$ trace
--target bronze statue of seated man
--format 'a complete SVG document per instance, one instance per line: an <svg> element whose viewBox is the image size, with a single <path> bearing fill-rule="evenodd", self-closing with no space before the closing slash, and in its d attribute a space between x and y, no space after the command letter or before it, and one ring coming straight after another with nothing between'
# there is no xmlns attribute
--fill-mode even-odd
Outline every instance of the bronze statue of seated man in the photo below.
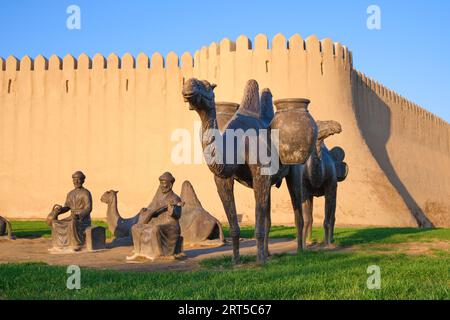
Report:
<svg viewBox="0 0 450 320"><path fill-rule="evenodd" d="M138 223L133 226L131 230L134 247L133 255L127 258L127 260L133 260L142 257L152 260L163 257L174 257L182 252L182 243L181 230L179 222L181 215L181 208L183 204L178 196L172 190L175 179L170 173L166 172L159 178L160 185L152 201L147 208L141 210Z"/></svg>
<svg viewBox="0 0 450 320"><path fill-rule="evenodd" d="M75 188L67 194L65 205L63 206L57 204L53 207L52 211L47 218L47 224L52 227L52 234L53 250L60 251L79 251L85 242L85 232L87 228L91 226L92 197L90 192L83 187L86 177L81 171L77 171L72 175L73 183ZM68 211L72 211L70 217L60 220L57 218Z"/></svg>

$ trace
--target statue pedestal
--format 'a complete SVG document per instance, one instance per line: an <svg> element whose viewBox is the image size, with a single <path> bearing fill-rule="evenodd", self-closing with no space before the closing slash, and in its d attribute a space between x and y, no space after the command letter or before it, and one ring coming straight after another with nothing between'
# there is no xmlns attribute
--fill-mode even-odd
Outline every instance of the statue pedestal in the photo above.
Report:
<svg viewBox="0 0 450 320"><path fill-rule="evenodd" d="M17 239L13 236L9 237L11 236L0 236L0 242L7 241L13 241Z"/></svg>
<svg viewBox="0 0 450 320"><path fill-rule="evenodd" d="M98 226L94 226L86 229L86 249L89 251L93 251L102 250L106 249L106 229L103 227Z"/></svg>

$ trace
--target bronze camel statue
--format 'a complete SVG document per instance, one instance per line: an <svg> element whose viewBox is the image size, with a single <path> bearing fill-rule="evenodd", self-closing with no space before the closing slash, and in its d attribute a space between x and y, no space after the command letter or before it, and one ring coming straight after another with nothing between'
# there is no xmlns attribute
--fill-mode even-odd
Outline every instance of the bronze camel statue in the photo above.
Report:
<svg viewBox="0 0 450 320"><path fill-rule="evenodd" d="M335 121L317 121L318 131L318 138L316 146L304 166L302 173L302 208L305 226L303 235L309 243L311 242L313 221L313 197L318 197L325 196L325 211L324 228L325 234L324 241L326 246L330 245L334 240L334 233L336 202L338 182L342 182L346 179L348 172L348 165L343 161L345 157L345 153L342 148L336 147L329 151L325 145L324 140L331 135L342 133L341 125Z"/></svg>
<svg viewBox="0 0 450 320"><path fill-rule="evenodd" d="M215 182L230 226L233 248L233 263L238 264L240 260L239 248L240 230L237 217L234 193L234 179L245 186L253 189L256 202L255 219L255 235L257 242L257 263L264 264L269 253L268 248L269 232L271 224L270 213L271 186L276 184L277 186L281 185L282 179L286 179L294 211L297 230L298 251L304 249L303 226L303 220L301 204L301 165L282 165L278 157L278 170L269 174L263 174L268 166L261 161L249 161L254 155L246 148L237 148L236 142L247 145L248 141L233 138L231 149L233 161L226 161L229 143L227 136L231 135L238 130L254 130L259 139L262 129L270 130L270 123L274 115L271 91L265 88L260 99L258 83L254 80L249 80L246 85L242 102L237 112L225 126L222 134L219 129L217 122L214 90L215 86L204 80L190 79L184 82L182 94L185 102L189 103L189 109L197 112L202 122L201 133L201 141L206 161L210 170L214 175ZM266 148L267 154L277 151L271 148L271 143L267 143L265 147L260 145L259 148ZM236 161L239 156L242 161ZM220 144L225 147L219 149Z"/></svg>
<svg viewBox="0 0 450 320"><path fill-rule="evenodd" d="M132 218L122 218L118 210L118 206L117 195L118 191L111 190L104 193L101 198L101 202L108 204L107 211L107 222L109 230L114 234L115 238L126 243L132 244L131 232L131 227L137 223L139 219L140 212Z"/></svg>

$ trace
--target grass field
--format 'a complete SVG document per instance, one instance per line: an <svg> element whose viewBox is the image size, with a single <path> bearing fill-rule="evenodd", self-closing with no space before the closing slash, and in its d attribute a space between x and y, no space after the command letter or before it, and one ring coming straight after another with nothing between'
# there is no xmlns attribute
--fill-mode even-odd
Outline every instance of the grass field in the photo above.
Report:
<svg viewBox="0 0 450 320"><path fill-rule="evenodd" d="M450 254L448 249L433 249L425 254L411 255L398 250L398 245L419 244L427 245L439 241L450 241L450 229L435 229L431 230L376 228L336 228L336 244L341 247L352 247L356 250L338 252L328 251L307 251L297 255L276 255L271 257L267 265L260 267L255 265L254 257L244 256L242 266L233 267L228 257L202 261L201 270L181 272L161 272L143 273L82 269L81 290L67 290L66 285L67 275L66 268L49 266L41 263L25 264L0 264L0 299L450 299ZM50 231L43 222L22 222L14 221L13 226L18 237L49 236ZM375 264L381 268L381 290L367 290L367 267ZM295 229L290 227L272 227L271 238L294 238ZM253 227L242 227L242 237L253 237ZM315 228L312 236L320 241L323 236L322 228Z"/></svg>

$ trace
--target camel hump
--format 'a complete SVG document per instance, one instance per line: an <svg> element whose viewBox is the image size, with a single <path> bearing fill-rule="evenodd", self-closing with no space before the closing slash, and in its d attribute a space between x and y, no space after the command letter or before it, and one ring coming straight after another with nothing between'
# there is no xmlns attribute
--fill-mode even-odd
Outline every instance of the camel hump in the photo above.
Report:
<svg viewBox="0 0 450 320"><path fill-rule="evenodd" d="M330 154L335 162L342 162L345 158L345 151L340 147L335 147L329 151Z"/></svg>
<svg viewBox="0 0 450 320"><path fill-rule="evenodd" d="M265 126L269 127L269 126L272 121L274 117L273 97L271 92L270 89L266 88L262 91L261 98L261 114L260 119L264 122Z"/></svg>
<svg viewBox="0 0 450 320"><path fill-rule="evenodd" d="M332 120L328 120L330 121L316 121L318 129L318 142L322 142L323 141L330 136L341 133L342 132L342 128L340 123L336 121Z"/></svg>
<svg viewBox="0 0 450 320"><path fill-rule="evenodd" d="M244 115L260 119L260 114L261 110L259 92L259 86L256 80L249 80L245 86L243 98L237 113L238 114Z"/></svg>
<svg viewBox="0 0 450 320"><path fill-rule="evenodd" d="M329 151L330 154L334 161L336 169L336 173L338 182L341 182L345 180L348 174L349 169L347 164L343 161L345 158L345 151L340 147L335 147Z"/></svg>
<svg viewBox="0 0 450 320"><path fill-rule="evenodd" d="M181 195L180 196L181 200L185 203L186 206L191 206L200 207L202 208L201 202L200 202L190 181L184 181L182 185Z"/></svg>

